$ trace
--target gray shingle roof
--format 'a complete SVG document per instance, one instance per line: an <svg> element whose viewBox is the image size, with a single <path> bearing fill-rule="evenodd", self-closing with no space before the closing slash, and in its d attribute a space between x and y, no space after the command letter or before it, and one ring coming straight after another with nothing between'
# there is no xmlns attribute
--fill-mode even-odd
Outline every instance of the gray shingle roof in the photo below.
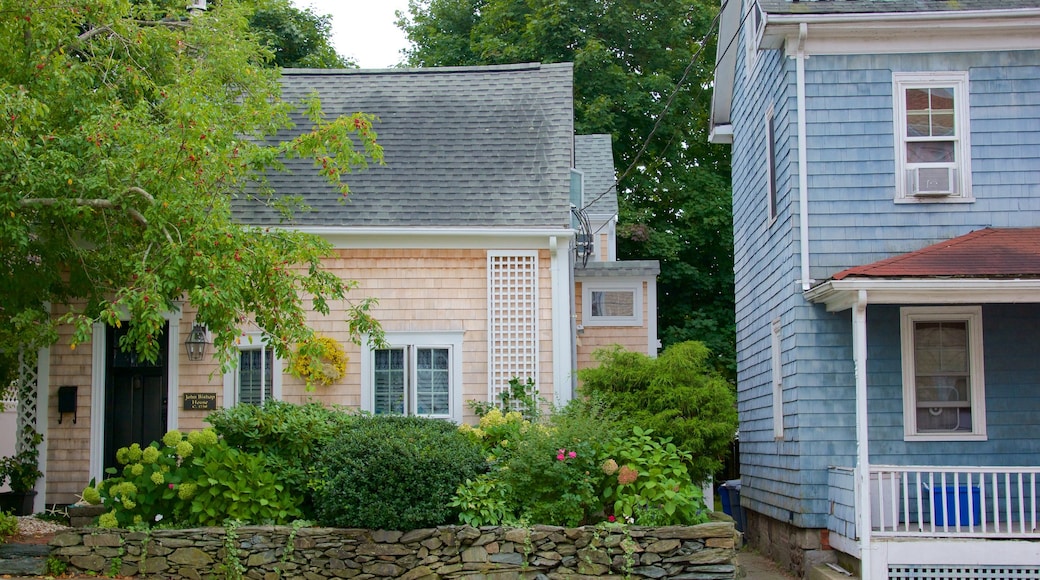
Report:
<svg viewBox="0 0 1040 580"><path fill-rule="evenodd" d="M1007 9L1040 8L1040 0L760 0L760 5L765 12L773 14L823 14L921 12L969 11Z"/></svg>
<svg viewBox="0 0 1040 580"><path fill-rule="evenodd" d="M286 160L288 171L269 174L270 183L279 195L301 195L312 210L295 214L293 226L391 227L499 227L522 228L569 227L569 173L572 158L573 128L572 64L531 64L502 66L369 70L332 70L288 69L283 72L283 99L296 103L316 90L329 117L363 111L379 117L374 127L385 153L385 166L371 165L368 169L344 176L352 191L346 204L339 203L339 194L319 176L310 159ZM279 212L241 197L233 205L237 219L255 225L280 225ZM308 128L305 118L296 115L297 128L278 134L277 139L291 138Z"/></svg>
<svg viewBox="0 0 1040 580"><path fill-rule="evenodd" d="M583 172L584 186L584 195L587 213L594 215L612 215L618 213L618 203L615 185L615 171L612 151L611 134L596 134L594 135L580 135L575 137L575 168Z"/></svg>
<svg viewBox="0 0 1040 580"><path fill-rule="evenodd" d="M575 267L574 272L576 279L597 278L640 277L652 277L660 274L660 263L656 260L632 260L628 261L601 262L590 261L582 267L579 262Z"/></svg>

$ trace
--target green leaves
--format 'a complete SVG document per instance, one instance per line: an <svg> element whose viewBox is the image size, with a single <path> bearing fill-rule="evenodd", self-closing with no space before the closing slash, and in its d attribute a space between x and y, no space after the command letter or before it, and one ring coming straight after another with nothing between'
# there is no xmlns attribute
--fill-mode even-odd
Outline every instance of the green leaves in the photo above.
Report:
<svg viewBox="0 0 1040 580"><path fill-rule="evenodd" d="M665 346L693 339L709 344L715 356L713 364L735 382L735 349L729 147L708 144L708 127L715 48L709 27L718 10L718 2L695 0L665 2L585 0L411 0L408 14L397 21L415 47L408 52L412 66L447 66L528 62L574 62L575 131L579 134L611 133L621 209L617 253L625 260L660 259L662 272L658 281L660 335Z"/></svg>
<svg viewBox="0 0 1040 580"><path fill-rule="evenodd" d="M198 307L197 319L212 331L220 360L229 364L241 321L251 318L271 336L279 356L288 356L292 344L310 338L303 295L310 296L319 312L329 313L329 302L345 298L345 282L319 268L330 248L312 236L247 228L231 220L231 199L262 188L263 173L276 167L278 156L290 153L331 159L326 177L337 184L351 169L382 159L369 118L359 114L345 120L324 120L303 138L282 145L264 138L289 126L290 105L281 101L277 70L267 66L270 53L256 42L248 23L258 7L253 1L231 0L211 4L208 12L189 14L181 3L92 0L70 4L46 0L0 0L0 50L13 57L0 61L0 126L10 137L0 142L0 321L0 346L52 343L57 337L46 309L52 303L61 323L72 325L74 345L90 340L95 322L112 325L129 313L132 326L125 345L151 360L158 351L156 325L186 297ZM16 325L34 312L39 324ZM282 0L263 2L264 9L276 9ZM265 196L253 196L251 203L271 203ZM368 317L360 328L377 327Z"/></svg>
<svg viewBox="0 0 1040 580"><path fill-rule="evenodd" d="M692 455L689 467L694 481L704 480L721 466L721 460L728 451L737 428L735 393L720 372L713 367L708 350L699 342L685 342L667 347L657 359L616 348L597 351L596 356L600 366L579 371L583 393L603 403L630 424L653 430L657 435L668 438L672 445Z"/></svg>

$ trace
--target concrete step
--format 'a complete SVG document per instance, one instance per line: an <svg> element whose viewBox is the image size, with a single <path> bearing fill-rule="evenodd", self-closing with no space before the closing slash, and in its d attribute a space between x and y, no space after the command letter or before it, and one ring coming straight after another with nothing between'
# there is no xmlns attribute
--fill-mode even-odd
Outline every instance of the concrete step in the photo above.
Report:
<svg viewBox="0 0 1040 580"><path fill-rule="evenodd" d="M0 576L5 575L17 576L22 575L43 575L46 571L46 561L51 552L50 547L46 545L30 544L0 544Z"/></svg>
<svg viewBox="0 0 1040 580"><path fill-rule="evenodd" d="M859 577L845 570L837 565L820 564L810 569L806 576L806 580L843 580L858 579Z"/></svg>

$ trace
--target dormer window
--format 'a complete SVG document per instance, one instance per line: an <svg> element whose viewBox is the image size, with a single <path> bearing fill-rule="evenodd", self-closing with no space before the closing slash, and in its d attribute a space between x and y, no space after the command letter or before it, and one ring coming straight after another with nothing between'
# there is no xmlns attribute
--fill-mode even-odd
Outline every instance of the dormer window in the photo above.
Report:
<svg viewBox="0 0 1040 580"><path fill-rule="evenodd" d="M897 174L896 179L897 201L906 203L915 202L955 202L972 201L968 136L968 74L964 72L947 73L897 73L893 74L894 88Z"/></svg>

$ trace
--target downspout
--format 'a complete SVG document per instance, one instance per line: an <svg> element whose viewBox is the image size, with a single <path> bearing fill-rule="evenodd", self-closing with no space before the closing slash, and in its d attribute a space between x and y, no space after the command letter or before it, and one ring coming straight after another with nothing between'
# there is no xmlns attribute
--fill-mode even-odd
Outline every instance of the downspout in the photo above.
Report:
<svg viewBox="0 0 1040 580"><path fill-rule="evenodd" d="M867 339L866 316L868 298L866 290L860 290L853 309L853 347L856 395L855 400L856 408L857 480L855 488L858 496L856 501L861 570L862 577L867 578L872 577L871 564L871 513L870 506L867 389Z"/></svg>
<svg viewBox="0 0 1040 580"><path fill-rule="evenodd" d="M573 282L568 290L565 286L569 279L568 272L574 269L569 257L572 253L561 247L558 236L549 236L549 247L551 258L550 268L552 313L551 318L553 353L553 404L561 407L567 404L573 397L573 390L571 384L572 367L571 354L573 350L572 345L575 339L570 330L572 322L570 305L567 301L573 293Z"/></svg>
<svg viewBox="0 0 1040 580"><path fill-rule="evenodd" d="M807 35L807 23L803 22L799 26L799 33L796 57L796 78L798 133L798 163L799 173L798 177L799 197L799 221L801 264L801 284L803 293L811 288L813 281L810 277L808 189L807 166L806 94L805 85L805 42Z"/></svg>

